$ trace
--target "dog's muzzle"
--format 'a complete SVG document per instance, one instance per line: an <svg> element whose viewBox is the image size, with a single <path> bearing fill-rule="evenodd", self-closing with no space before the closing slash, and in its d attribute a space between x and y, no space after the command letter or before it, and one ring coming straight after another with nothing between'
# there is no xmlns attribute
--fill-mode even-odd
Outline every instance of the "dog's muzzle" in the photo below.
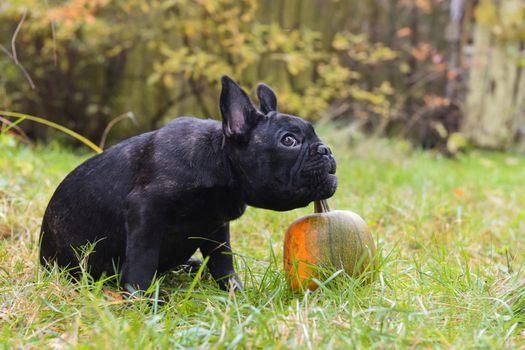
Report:
<svg viewBox="0 0 525 350"><path fill-rule="evenodd" d="M315 148L318 154L329 162L329 166L328 173L334 175L336 171L336 163L332 153L329 147L322 143L321 143L317 145L316 144Z"/></svg>
<svg viewBox="0 0 525 350"><path fill-rule="evenodd" d="M302 177L306 182L306 188L305 188L312 200L323 199L331 197L334 194L337 187L336 166L336 161L329 147L322 143L317 143L310 146L309 154L309 158L306 164L304 165L301 173Z"/></svg>

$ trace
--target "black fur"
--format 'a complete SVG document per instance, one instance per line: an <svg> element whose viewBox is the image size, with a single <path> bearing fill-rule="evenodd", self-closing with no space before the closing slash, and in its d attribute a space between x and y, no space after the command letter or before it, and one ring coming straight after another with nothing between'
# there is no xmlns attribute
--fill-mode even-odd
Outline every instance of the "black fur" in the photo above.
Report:
<svg viewBox="0 0 525 350"><path fill-rule="evenodd" d="M69 174L59 186L51 199L44 216L42 225L40 258L42 265L55 261L60 266L79 266L76 250L89 242L96 242L94 251L88 258L88 267L94 278L104 273L113 274L115 265L121 265L122 281L127 289L147 289L155 273L165 272L185 263L199 248L204 256L210 256L208 268L221 287L227 288L231 279L240 288L233 268L229 235L229 222L241 216L247 205L281 211L308 205L311 201L331 197L336 190L335 161L328 148L321 143L310 123L294 116L278 113L276 96L268 86L261 84L257 89L262 111L256 109L244 91L231 78L223 77L220 104L223 122L185 117L177 118L163 128L127 139L85 162Z"/></svg>

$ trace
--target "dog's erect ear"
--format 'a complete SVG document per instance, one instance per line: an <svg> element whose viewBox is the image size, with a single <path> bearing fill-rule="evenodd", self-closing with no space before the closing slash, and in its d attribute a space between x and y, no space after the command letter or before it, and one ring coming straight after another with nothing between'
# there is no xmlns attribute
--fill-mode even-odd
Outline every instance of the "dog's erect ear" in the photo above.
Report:
<svg viewBox="0 0 525 350"><path fill-rule="evenodd" d="M271 111L277 111L277 98L274 92L268 85L262 83L257 86L257 95L259 99L260 103L260 109L265 115Z"/></svg>
<svg viewBox="0 0 525 350"><path fill-rule="evenodd" d="M244 92L240 86L227 76L221 77L222 89L220 99L220 109L223 120L223 128L224 132L227 137L235 137L248 133L251 127L255 124L257 116L257 112L248 95Z"/></svg>

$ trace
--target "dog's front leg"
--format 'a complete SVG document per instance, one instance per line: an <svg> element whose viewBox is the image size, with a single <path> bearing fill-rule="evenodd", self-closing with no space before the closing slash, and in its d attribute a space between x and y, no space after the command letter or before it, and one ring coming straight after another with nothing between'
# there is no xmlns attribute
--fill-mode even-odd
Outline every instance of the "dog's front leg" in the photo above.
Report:
<svg viewBox="0 0 525 350"><path fill-rule="evenodd" d="M126 248L126 253L122 269L122 282L124 287L127 291L132 293L138 289L144 291L149 287L156 272L158 267L162 235L163 231L162 226L163 221L159 216L158 212L151 206L147 206L139 196L139 200L129 200L126 215L126 229L127 233Z"/></svg>
<svg viewBox="0 0 525 350"><path fill-rule="evenodd" d="M204 244L199 247L204 257L209 257L208 266L211 275L218 283L220 288L224 290L231 288L242 290L243 288L242 282L238 278L234 269L232 251L231 251L229 222L211 234Z"/></svg>

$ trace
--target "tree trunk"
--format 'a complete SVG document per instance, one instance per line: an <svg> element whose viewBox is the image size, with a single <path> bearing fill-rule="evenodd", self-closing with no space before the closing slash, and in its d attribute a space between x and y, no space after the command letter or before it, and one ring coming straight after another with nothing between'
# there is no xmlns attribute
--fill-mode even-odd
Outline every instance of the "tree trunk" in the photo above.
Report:
<svg viewBox="0 0 525 350"><path fill-rule="evenodd" d="M518 145L523 149L525 132L525 76L520 58L524 50L524 42L510 38L504 41L495 35L491 25L477 23L474 32L474 50L472 57L468 95L466 101L464 132L473 142L479 146L490 148L505 148ZM518 28L523 31L525 27L523 18L517 20L515 15L523 5L523 0L506 0L499 3L498 7L500 23L497 25L506 28Z"/></svg>

